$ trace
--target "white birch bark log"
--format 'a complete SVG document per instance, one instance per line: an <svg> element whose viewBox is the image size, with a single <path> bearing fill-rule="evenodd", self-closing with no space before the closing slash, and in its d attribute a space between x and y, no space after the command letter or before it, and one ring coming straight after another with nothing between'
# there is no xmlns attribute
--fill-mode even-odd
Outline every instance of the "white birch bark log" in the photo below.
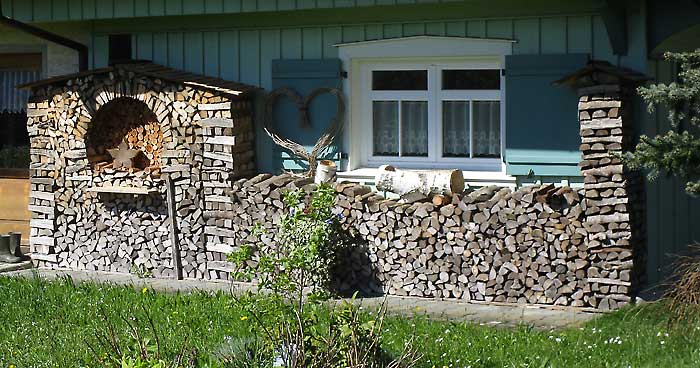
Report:
<svg viewBox="0 0 700 368"><path fill-rule="evenodd" d="M461 194L465 188L464 178L461 170L408 171L402 170L397 170L393 167L389 165L384 165L379 168L375 179L375 183L378 190L383 191L387 191L398 194L403 198L409 198L414 201L419 197L428 198L434 195L446 195Z"/></svg>

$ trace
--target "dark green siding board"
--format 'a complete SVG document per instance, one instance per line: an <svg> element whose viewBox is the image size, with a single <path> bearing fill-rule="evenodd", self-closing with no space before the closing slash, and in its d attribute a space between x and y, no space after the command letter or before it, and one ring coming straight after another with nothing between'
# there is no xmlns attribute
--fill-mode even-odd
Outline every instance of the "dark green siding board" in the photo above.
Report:
<svg viewBox="0 0 700 368"><path fill-rule="evenodd" d="M267 12L276 11L276 0L257 0L257 6L254 11L260 11Z"/></svg>
<svg viewBox="0 0 700 368"><path fill-rule="evenodd" d="M260 48L259 31L240 31L240 74L239 78L240 82L250 84L255 86L259 86L260 78Z"/></svg>
<svg viewBox="0 0 700 368"><path fill-rule="evenodd" d="M228 80L236 81L240 80L239 67L240 63L239 62L239 36L238 31L224 31L220 33L220 60L219 64L222 78Z"/></svg>
<svg viewBox="0 0 700 368"><path fill-rule="evenodd" d="M136 37L136 51L135 55L137 59L146 60L153 60L153 33L146 33L144 34L138 34Z"/></svg>
<svg viewBox="0 0 700 368"><path fill-rule="evenodd" d="M51 20L53 17L53 8L50 3L48 7L46 4L30 1L26 1L32 5L32 15L33 21L38 21L38 22Z"/></svg>
<svg viewBox="0 0 700 368"><path fill-rule="evenodd" d="M204 47L203 46L203 34L200 32L190 32L185 34L184 43L184 70L192 72L202 74L204 69L203 64Z"/></svg>
<svg viewBox="0 0 700 368"><path fill-rule="evenodd" d="M108 65L108 36L94 36L94 68L102 68Z"/></svg>
<svg viewBox="0 0 700 368"><path fill-rule="evenodd" d="M296 9L295 5L296 1L294 0L278 0L277 7L279 11L285 11L292 10Z"/></svg>
<svg viewBox="0 0 700 368"><path fill-rule="evenodd" d="M241 11L242 6L241 2L244 0L226 0L223 5L224 7L224 12L229 13L237 13Z"/></svg>
<svg viewBox="0 0 700 368"><path fill-rule="evenodd" d="M307 59L317 59L322 57L323 44L323 40L322 29L314 27L315 28L304 28L302 31L303 38L302 49L302 58Z"/></svg>
<svg viewBox="0 0 700 368"><path fill-rule="evenodd" d="M261 59L261 75L260 86L267 89L271 87L272 83L271 78L272 60L280 59L280 34L279 30L265 30L261 32L261 47L260 51Z"/></svg>
<svg viewBox="0 0 700 368"><path fill-rule="evenodd" d="M383 28L383 32L384 38L395 38L402 37L403 33L403 29L402 25L398 24L386 24Z"/></svg>
<svg viewBox="0 0 700 368"><path fill-rule="evenodd" d="M403 24L403 34L405 37L408 36L413 36L424 35L425 33L425 24L423 23L406 23L408 24Z"/></svg>
<svg viewBox="0 0 700 368"><path fill-rule="evenodd" d="M65 21L69 19L68 8L68 0L52 0L52 9L53 19L57 21Z"/></svg>
<svg viewBox="0 0 700 368"><path fill-rule="evenodd" d="M82 0L82 19L94 19L96 16L96 0Z"/></svg>
<svg viewBox="0 0 700 368"><path fill-rule="evenodd" d="M577 16L575 17L568 17L567 21L568 25L567 30L567 51L570 53L580 53L591 52L593 43L592 38L593 34L592 29L592 17L588 16Z"/></svg>
<svg viewBox="0 0 700 368"><path fill-rule="evenodd" d="M382 29L381 25L377 24L367 24L369 25L365 25L365 31L364 29L365 39L368 40L377 40L382 38Z"/></svg>
<svg viewBox="0 0 700 368"><path fill-rule="evenodd" d="M574 90L568 87L557 87L550 83L584 66L590 57L586 54L562 55L515 55L506 57L506 162L508 166L508 173L516 175L526 174L531 170L537 175L571 175L580 160L579 147L580 143L579 126L577 110L578 97ZM549 173L552 164L570 168L568 172L554 170Z"/></svg>
<svg viewBox="0 0 700 368"><path fill-rule="evenodd" d="M334 1L332 0L316 0L316 8L333 8L334 5Z"/></svg>
<svg viewBox="0 0 700 368"><path fill-rule="evenodd" d="M376 5L376 0L356 0L357 5L358 7L367 6L372 6Z"/></svg>
<svg viewBox="0 0 700 368"><path fill-rule="evenodd" d="M33 21L33 2L26 0L12 0L13 6L12 5L13 13L13 18L19 19L25 21Z"/></svg>
<svg viewBox="0 0 700 368"><path fill-rule="evenodd" d="M3 15L4 14L8 16L14 16L12 10L12 1L9 1L6 0L1 3Z"/></svg>
<svg viewBox="0 0 700 368"><path fill-rule="evenodd" d="M220 77L220 72L219 63L220 59L219 52L220 54L219 41L219 32L203 32L204 52L204 75Z"/></svg>
<svg viewBox="0 0 700 368"><path fill-rule="evenodd" d="M376 4L379 5L395 5L397 2L397 0L376 0Z"/></svg>
<svg viewBox="0 0 700 368"><path fill-rule="evenodd" d="M82 1L80 0L69 0L68 7L69 19L72 20L81 20L83 17L83 8Z"/></svg>
<svg viewBox="0 0 700 368"><path fill-rule="evenodd" d="M566 18L562 17L557 17L555 18L544 18L541 20L540 37L540 52L543 54L555 54L567 49L567 25Z"/></svg>
<svg viewBox="0 0 700 368"><path fill-rule="evenodd" d="M153 36L153 61L160 64L165 65L169 65L168 54L168 38L167 33L155 33Z"/></svg>
<svg viewBox="0 0 700 368"><path fill-rule="evenodd" d="M165 5L165 14L168 15L182 15L183 13L183 4L182 0L176 0L174 1L170 0L166 0Z"/></svg>
<svg viewBox="0 0 700 368"><path fill-rule="evenodd" d="M203 14L204 12L204 0L182 0L183 15L184 14Z"/></svg>
<svg viewBox="0 0 700 368"><path fill-rule="evenodd" d="M354 0L334 0L334 7L352 7L356 4L354 4Z"/></svg>
<svg viewBox="0 0 700 368"><path fill-rule="evenodd" d="M445 36L446 32L446 27L445 23L441 22L430 22L432 23L427 23L425 26L425 33L426 35L437 36Z"/></svg>
<svg viewBox="0 0 700 368"><path fill-rule="evenodd" d="M608 37L607 31L602 19L599 15L593 18L593 58L601 60L606 60L612 62L613 64L617 64L617 59L614 54L610 40Z"/></svg>
<svg viewBox="0 0 700 368"><path fill-rule="evenodd" d="M292 29L283 29L281 32L281 58L286 59L298 59L302 57L302 30L299 28L294 28Z"/></svg>
<svg viewBox="0 0 700 368"><path fill-rule="evenodd" d="M459 21L457 22L447 22L446 25L446 35L448 36L461 37L466 37L467 23L466 21Z"/></svg>
<svg viewBox="0 0 700 368"><path fill-rule="evenodd" d="M114 17L114 0L95 0L95 4L96 12L95 17L98 19L108 19Z"/></svg>
<svg viewBox="0 0 700 368"><path fill-rule="evenodd" d="M183 40L184 38L182 33L172 32L174 33L168 33L168 66L178 69L184 69L184 49Z"/></svg>
<svg viewBox="0 0 700 368"><path fill-rule="evenodd" d="M114 17L119 18L133 17L136 14L135 9L135 2L126 0L127 1L116 1L114 9Z"/></svg>
<svg viewBox="0 0 700 368"><path fill-rule="evenodd" d="M519 54L536 54L540 53L540 24L539 19L524 19L514 21L514 28L515 38L517 41L513 46L514 53ZM543 35L543 37L547 37L547 35Z"/></svg>
<svg viewBox="0 0 700 368"><path fill-rule="evenodd" d="M165 15L165 1L167 0L148 0L149 11L149 15L152 16L160 16Z"/></svg>
<svg viewBox="0 0 700 368"><path fill-rule="evenodd" d="M297 0L297 8L300 9L310 9L315 8L316 0Z"/></svg>
<svg viewBox="0 0 700 368"><path fill-rule="evenodd" d="M482 20L467 20L467 35L470 37L482 38L486 37L487 25L486 21Z"/></svg>
<svg viewBox="0 0 700 368"><path fill-rule="evenodd" d="M364 41L364 26L342 26L342 42L344 43L360 41Z"/></svg>
<svg viewBox="0 0 700 368"><path fill-rule="evenodd" d="M488 20L486 24L487 27L486 30L487 37L492 38L513 39L513 20Z"/></svg>
<svg viewBox="0 0 700 368"><path fill-rule="evenodd" d="M145 17L149 16L150 10L150 6L148 1L139 0L134 3L134 15L137 17Z"/></svg>
<svg viewBox="0 0 700 368"><path fill-rule="evenodd" d="M338 54L338 47L334 46L342 42L342 29L339 27L328 27L323 29L323 58L329 59L330 58L336 58Z"/></svg>
<svg viewBox="0 0 700 368"><path fill-rule="evenodd" d="M258 11L258 5L256 1L250 1L242 0L241 7L241 11L244 12L253 12Z"/></svg>
<svg viewBox="0 0 700 368"><path fill-rule="evenodd" d="M205 0L205 12L208 14L215 14L222 13L224 10L223 4L223 0Z"/></svg>

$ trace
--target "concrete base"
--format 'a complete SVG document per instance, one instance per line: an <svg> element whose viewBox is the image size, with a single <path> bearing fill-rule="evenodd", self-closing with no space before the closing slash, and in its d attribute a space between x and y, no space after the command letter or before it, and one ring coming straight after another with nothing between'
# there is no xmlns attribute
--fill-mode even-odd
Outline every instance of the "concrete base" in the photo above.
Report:
<svg viewBox="0 0 700 368"><path fill-rule="evenodd" d="M28 269L32 268L32 264L30 260L29 260L14 264L2 263L0 263L0 274L2 273Z"/></svg>

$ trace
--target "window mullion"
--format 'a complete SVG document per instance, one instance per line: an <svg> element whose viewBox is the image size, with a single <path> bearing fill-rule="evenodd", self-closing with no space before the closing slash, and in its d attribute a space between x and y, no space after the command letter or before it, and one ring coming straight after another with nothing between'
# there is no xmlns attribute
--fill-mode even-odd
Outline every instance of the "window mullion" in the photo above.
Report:
<svg viewBox="0 0 700 368"><path fill-rule="evenodd" d="M403 136L402 129L402 99L398 99L397 102L397 107L398 115L397 113L398 125L398 157L402 157L402 134Z"/></svg>

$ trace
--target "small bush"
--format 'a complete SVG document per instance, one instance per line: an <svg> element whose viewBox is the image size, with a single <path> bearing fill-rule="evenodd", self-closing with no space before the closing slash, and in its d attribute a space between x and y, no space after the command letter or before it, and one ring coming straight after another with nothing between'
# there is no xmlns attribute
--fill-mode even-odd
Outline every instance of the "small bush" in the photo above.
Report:
<svg viewBox="0 0 700 368"><path fill-rule="evenodd" d="M668 300L667 305L671 313L670 316L672 323L687 322L695 323L700 321L700 245L690 245L691 252L690 255L681 257L676 261L675 267L675 271L672 276L672 282L666 296Z"/></svg>

